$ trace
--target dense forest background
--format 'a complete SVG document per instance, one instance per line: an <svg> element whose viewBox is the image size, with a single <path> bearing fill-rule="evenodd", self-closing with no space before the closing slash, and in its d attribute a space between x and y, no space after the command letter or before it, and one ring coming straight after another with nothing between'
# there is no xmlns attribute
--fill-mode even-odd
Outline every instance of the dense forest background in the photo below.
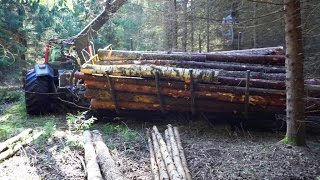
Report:
<svg viewBox="0 0 320 180"><path fill-rule="evenodd" d="M283 8L283 0L266 0L259 2L248 0L129 0L103 27L94 38L95 48L102 48L109 44L113 44L114 49L130 49L130 38L133 38L133 50L159 50L172 51L205 52L223 50L238 49L238 41L241 49L274 46L285 46ZM50 39L56 37L65 38L75 35L100 12L103 10L103 0L53 0L49 1L41 0L0 0L0 78L9 78L17 81L24 71L43 58L45 43ZM320 45L320 2L316 0L302 0L303 39L306 63L305 62L306 76L311 77L320 77L320 61L318 61ZM224 35L230 28L222 23L223 18L229 15L233 11L236 15L232 25L233 33L232 41Z"/></svg>

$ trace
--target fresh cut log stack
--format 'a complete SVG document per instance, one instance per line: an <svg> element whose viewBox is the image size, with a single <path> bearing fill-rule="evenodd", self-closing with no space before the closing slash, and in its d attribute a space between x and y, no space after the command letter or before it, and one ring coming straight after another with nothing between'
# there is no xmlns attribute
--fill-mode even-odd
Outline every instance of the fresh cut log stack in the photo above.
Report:
<svg viewBox="0 0 320 180"><path fill-rule="evenodd" d="M84 80L86 87L85 96L91 99L91 109L113 109L118 112L122 110L146 110L177 111L197 113L198 112L253 112L284 113L286 105L285 80L285 56L282 47L266 48L205 53L188 53L176 52L172 53L162 52L122 51L103 49L98 50L98 60L92 61L83 65L80 72L75 73L76 78ZM305 79L306 97L306 112L317 112L320 106L320 80L314 79Z"/></svg>

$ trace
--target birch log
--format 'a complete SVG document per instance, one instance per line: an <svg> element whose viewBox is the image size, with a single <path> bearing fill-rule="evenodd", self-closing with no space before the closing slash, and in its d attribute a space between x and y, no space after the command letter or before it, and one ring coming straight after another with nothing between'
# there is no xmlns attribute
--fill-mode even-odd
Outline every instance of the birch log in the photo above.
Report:
<svg viewBox="0 0 320 180"><path fill-rule="evenodd" d="M155 78L155 72L158 71L161 78L163 78L188 82L190 81L190 74L189 70L191 69L184 68L165 67L161 66L134 65L109 65L111 66L103 65L96 65L86 64L82 66L81 72L85 74L106 74L107 71L109 75L124 76L129 76ZM219 71L211 70L196 69L192 69L193 70L193 74L194 78L202 82L214 82L218 75Z"/></svg>
<svg viewBox="0 0 320 180"><path fill-rule="evenodd" d="M93 134L93 142L97 155L98 162L100 166L101 171L104 178L104 179L109 180L123 180L125 179L120 171L117 166L114 160L113 160L108 148L104 142L99 132L100 131L93 131L92 136Z"/></svg>
<svg viewBox="0 0 320 180"><path fill-rule="evenodd" d="M186 179L186 175L184 171L183 165L180 158L179 151L174 135L173 130L171 124L168 124L168 135L170 140L172 151L173 159L178 172L183 178L184 179Z"/></svg>
<svg viewBox="0 0 320 180"><path fill-rule="evenodd" d="M173 159L172 150L170 139L167 128L165 131L165 139L168 151L169 154L172 159Z"/></svg>
<svg viewBox="0 0 320 180"><path fill-rule="evenodd" d="M88 180L103 180L100 170L99 165L96 159L97 158L94 146L93 145L92 139L92 135L90 131L84 131L83 134L84 147L85 155L86 171Z"/></svg>
<svg viewBox="0 0 320 180"><path fill-rule="evenodd" d="M184 171L186 175L186 179L189 180L191 180L192 179L189 168L188 167L186 159L183 148L180 136L178 129L178 127L173 127L174 134L177 144L178 150L179 148L179 153L182 163Z"/></svg>
<svg viewBox="0 0 320 180"><path fill-rule="evenodd" d="M167 180L171 179L169 177L168 171L167 171L165 163L161 153L160 146L156 137L154 133L151 133L151 135L153 143L155 154L157 164L159 168L159 172L160 180Z"/></svg>
<svg viewBox="0 0 320 180"><path fill-rule="evenodd" d="M153 175L153 179L156 180L160 180L159 171L158 164L157 166L155 155L154 146L151 139L151 135L149 129L147 132L148 141L150 156L151 170Z"/></svg>
<svg viewBox="0 0 320 180"><path fill-rule="evenodd" d="M155 135L158 141L162 157L165 163L169 176L171 180L181 180L182 178L177 171L177 170L172 159L169 154L165 143L158 130L156 126L153 126L153 131L152 131Z"/></svg>

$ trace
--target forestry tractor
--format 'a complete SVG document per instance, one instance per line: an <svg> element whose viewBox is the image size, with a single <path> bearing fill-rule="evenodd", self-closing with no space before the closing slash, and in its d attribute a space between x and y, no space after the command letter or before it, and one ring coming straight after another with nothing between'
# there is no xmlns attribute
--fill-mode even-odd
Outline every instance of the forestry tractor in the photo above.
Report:
<svg viewBox="0 0 320 180"><path fill-rule="evenodd" d="M35 115L48 113L54 109L55 103L60 103L57 101L63 101L85 107L89 107L88 102L83 98L84 86L82 81L75 78L74 76L75 72L79 71L81 65L94 55L95 51L94 45L89 39L109 20L110 16L118 10L127 0L115 0L112 2L108 0L103 11L93 20L79 33L75 36L65 39L51 39L46 45L44 62L41 64L36 64L33 69L28 71L24 79L26 109L28 114Z"/></svg>

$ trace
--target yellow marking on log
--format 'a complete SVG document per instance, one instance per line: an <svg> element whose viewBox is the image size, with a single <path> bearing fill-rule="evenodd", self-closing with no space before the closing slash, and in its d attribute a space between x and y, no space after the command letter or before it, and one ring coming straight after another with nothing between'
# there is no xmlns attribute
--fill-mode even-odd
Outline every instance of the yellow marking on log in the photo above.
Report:
<svg viewBox="0 0 320 180"><path fill-rule="evenodd" d="M93 70L91 69L81 69L81 72L85 74L93 74Z"/></svg>

